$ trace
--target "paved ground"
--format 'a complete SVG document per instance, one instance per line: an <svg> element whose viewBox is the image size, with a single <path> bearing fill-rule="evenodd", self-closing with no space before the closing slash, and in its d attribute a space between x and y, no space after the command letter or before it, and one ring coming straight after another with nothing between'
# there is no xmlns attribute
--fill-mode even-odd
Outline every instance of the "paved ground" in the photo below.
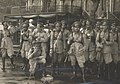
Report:
<svg viewBox="0 0 120 84"><path fill-rule="evenodd" d="M0 84L44 84L39 80L41 79L35 79L37 80L31 79L33 80L28 80L28 78L29 77L25 76L25 72L21 69L22 64L17 58L15 63L16 65L16 69L11 69L9 66L9 59L7 59L6 68L6 72L2 72L1 68L0 71ZM87 82L86 83L82 83L80 76L78 79L70 80L71 75L70 73L66 73L66 74L59 76L56 77L53 82L49 83L52 84L120 84L120 82L114 81L105 81L96 79L92 80L94 79L87 79ZM2 67L1 64L2 66L1 61L1 57L0 60L0 67Z"/></svg>

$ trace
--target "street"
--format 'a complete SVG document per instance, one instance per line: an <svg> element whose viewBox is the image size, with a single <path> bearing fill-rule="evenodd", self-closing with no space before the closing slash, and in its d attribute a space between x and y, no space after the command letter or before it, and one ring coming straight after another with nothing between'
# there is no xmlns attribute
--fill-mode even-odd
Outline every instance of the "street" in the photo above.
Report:
<svg viewBox="0 0 120 84"><path fill-rule="evenodd" d="M29 80L27 76L26 76L24 71L22 69L22 64L21 62L23 61L20 61L20 58L15 58L15 64L16 68L15 69L11 69L10 66L10 60L8 59L6 59L6 72L2 72L1 68L0 71L0 84L43 84L40 80L40 78L35 79L31 79ZM73 80L72 80L69 78L73 75L71 74L67 72L68 73L65 73L59 76L55 76L54 79L54 81L49 84L119 84L120 84L120 82L114 81L107 81L99 80L96 78L92 79L90 78L91 77L87 78L87 82L83 83L82 83L82 79L81 81L79 75L78 78ZM1 57L0 60L0 69L2 66Z"/></svg>

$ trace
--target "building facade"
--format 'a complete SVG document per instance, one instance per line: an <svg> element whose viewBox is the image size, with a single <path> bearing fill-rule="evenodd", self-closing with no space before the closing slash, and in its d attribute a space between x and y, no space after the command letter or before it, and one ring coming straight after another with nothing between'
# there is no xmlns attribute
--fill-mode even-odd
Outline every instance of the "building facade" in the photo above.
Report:
<svg viewBox="0 0 120 84"><path fill-rule="evenodd" d="M13 7L12 10L13 15L15 13L23 14L26 13L27 10L27 13L34 13L49 12L63 12L67 13L66 12L78 14L82 11L86 12L89 16L90 15L90 11L91 12L94 5L92 1L93 0L26 0L26 6L22 7L16 7L18 8ZM120 12L120 8L119 10L120 4L120 0L100 0L98 8L96 13L96 17L100 17L103 13L107 13L105 14L111 13ZM19 11L16 10L20 9L19 10ZM16 11L18 12L15 12Z"/></svg>

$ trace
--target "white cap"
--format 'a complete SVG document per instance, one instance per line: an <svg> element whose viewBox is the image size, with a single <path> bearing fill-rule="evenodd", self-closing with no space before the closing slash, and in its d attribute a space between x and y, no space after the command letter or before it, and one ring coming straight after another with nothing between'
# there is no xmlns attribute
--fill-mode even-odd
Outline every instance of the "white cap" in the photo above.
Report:
<svg viewBox="0 0 120 84"><path fill-rule="evenodd" d="M33 19L29 19L29 23L33 22Z"/></svg>

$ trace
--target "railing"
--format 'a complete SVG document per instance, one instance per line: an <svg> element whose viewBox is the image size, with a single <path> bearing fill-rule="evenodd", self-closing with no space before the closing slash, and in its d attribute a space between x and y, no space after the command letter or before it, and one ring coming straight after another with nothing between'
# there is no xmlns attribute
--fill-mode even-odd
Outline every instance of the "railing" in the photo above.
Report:
<svg viewBox="0 0 120 84"><path fill-rule="evenodd" d="M31 13L35 13L48 12L70 12L71 13L76 12L74 13L80 12L80 7L78 6L64 5L66 6L58 5L57 6L53 6L45 8L46 7L38 6L30 6L32 7L20 6L12 7L11 12L13 14L20 14Z"/></svg>

